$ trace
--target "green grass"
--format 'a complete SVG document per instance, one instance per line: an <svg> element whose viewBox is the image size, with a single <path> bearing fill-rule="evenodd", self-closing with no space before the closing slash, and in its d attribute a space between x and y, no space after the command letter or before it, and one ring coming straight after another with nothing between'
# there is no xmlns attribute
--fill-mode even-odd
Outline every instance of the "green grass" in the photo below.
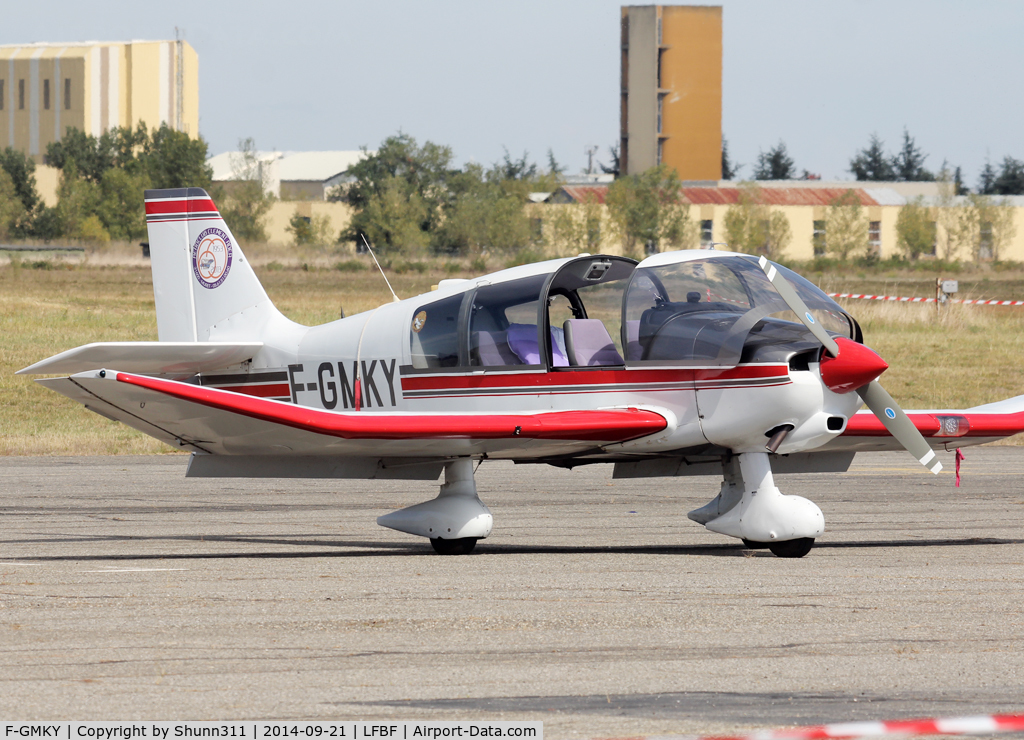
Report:
<svg viewBox="0 0 1024 740"><path fill-rule="evenodd" d="M0 455L43 454L62 455L173 452L171 448L115 422L103 418L13 372L61 351L94 341L155 340L157 335L149 265L68 266L52 269L21 263L0 268ZM882 378L884 385L905 408L963 408L1024 393L1024 308L948 307L938 314L933 306L848 301L844 303L862 325L866 339L892 366ZM289 318L307 325L322 323L372 308L391 299L383 279L374 271L347 272L330 267L303 269L272 262L256 269L272 300ZM844 292L895 292L911 295L933 295L934 275L847 275L816 276L823 287ZM402 298L426 292L443 277L479 274L449 261L425 261L426 267L388 276ZM1003 298L1024 297L1024 273L995 272L960 277L962 293ZM932 293L923 292L930 283Z"/></svg>

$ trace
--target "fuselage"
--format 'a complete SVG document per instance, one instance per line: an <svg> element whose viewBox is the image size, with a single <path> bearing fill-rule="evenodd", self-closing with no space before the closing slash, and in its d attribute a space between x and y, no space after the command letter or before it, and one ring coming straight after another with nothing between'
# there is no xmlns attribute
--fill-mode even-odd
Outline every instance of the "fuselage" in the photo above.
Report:
<svg viewBox="0 0 1024 740"><path fill-rule="evenodd" d="M835 394L822 384L818 367L820 347L798 322L788 320L770 285L750 257L724 252L693 250L656 255L638 264L624 258L591 255L521 266L471 280L444 281L432 292L312 328L284 322L263 329L264 348L242 369L199 377L201 384L319 409L376 413L501 413L645 406L665 412L672 421L665 433L641 442L645 454L715 445L739 452L761 448L779 425L793 426L780 453L813 449L838 436L860 404L856 394ZM807 303L839 332L853 333L851 320L825 294L799 278ZM636 454L636 442L603 451L610 456Z"/></svg>

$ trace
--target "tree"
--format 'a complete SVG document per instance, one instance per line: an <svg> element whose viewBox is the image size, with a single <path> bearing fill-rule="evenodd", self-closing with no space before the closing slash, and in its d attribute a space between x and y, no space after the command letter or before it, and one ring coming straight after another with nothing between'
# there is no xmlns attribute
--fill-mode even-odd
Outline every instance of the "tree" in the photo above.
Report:
<svg viewBox="0 0 1024 740"><path fill-rule="evenodd" d="M384 140L376 153L370 154L365 146L362 151L368 155L348 170L353 182L333 196L350 204L356 210L348 231L348 237L355 240L366 231L367 221L366 210L373 200L378 213L389 209L380 201L385 198L393 198L399 190L408 194L415 194L419 206L406 212L406 216L415 211L422 216L418 228L428 235L440 221L451 194L447 182L454 174L451 148L427 141L421 147L413 137L401 132ZM396 232L410 236L411 232L404 226ZM424 244L426 239L417 238L413 241ZM400 189L394 178L404 182Z"/></svg>
<svg viewBox="0 0 1024 740"><path fill-rule="evenodd" d="M648 245L658 248L665 246L695 246L698 238L697 226L689 217L689 207L683 199L681 191L681 182L676 171L663 164L637 175L620 177L609 187L606 199L609 217L624 240L624 251L626 255L639 256L639 247Z"/></svg>
<svg viewBox="0 0 1024 740"><path fill-rule="evenodd" d="M961 209L961 230L970 246L973 258L977 260L999 260L1002 252L1016 234L1013 207L1007 199L996 200L990 196L982 194L970 194Z"/></svg>
<svg viewBox="0 0 1024 740"><path fill-rule="evenodd" d="M780 140L778 144L767 152L760 152L754 174L755 180L787 180L795 178L796 168L792 159L788 154L784 142Z"/></svg>
<svg viewBox="0 0 1024 740"><path fill-rule="evenodd" d="M604 174L611 174L617 179L620 174L620 159L619 144L617 143L608 147L610 164L606 166L602 163L598 162L600 168Z"/></svg>
<svg viewBox="0 0 1024 740"><path fill-rule="evenodd" d="M165 123L152 132L151 137L143 143L143 148L140 159L153 187L161 189L191 187L209 189L212 181L213 170L206 162L208 155L208 145L201 137L193 139L186 133L172 129Z"/></svg>
<svg viewBox="0 0 1024 740"><path fill-rule="evenodd" d="M532 180L536 178L538 174L538 169L536 164L531 164L528 160L528 152L524 151L523 156L517 160L512 159L507 148L504 148L504 157L502 162L496 165L498 177L505 180Z"/></svg>
<svg viewBox="0 0 1024 740"><path fill-rule="evenodd" d="M217 200L222 203L220 210L222 216L234 235L244 240L255 242L267 242L266 218L275 199L274 195L268 192L270 176L269 169L260 162L254 141L251 137L239 141L239 151L231 156L233 186L228 193L217 193Z"/></svg>
<svg viewBox="0 0 1024 740"><path fill-rule="evenodd" d="M423 226L429 219L428 213L429 207L406 179L395 174L378 183L380 190L372 194L365 206L358 214L358 234L363 235L382 253L419 253L428 245L430 236ZM353 217L353 227L357 222Z"/></svg>
<svg viewBox="0 0 1024 740"><path fill-rule="evenodd" d="M60 141L48 143L46 151L45 160L47 164L61 170L65 170L69 161L74 161L77 175L95 183L99 182L104 171L114 166L112 153L106 148L101 148L99 139L76 128L68 128Z"/></svg>
<svg viewBox="0 0 1024 740"><path fill-rule="evenodd" d="M552 206L556 211L550 220L553 242L559 246L564 253L573 254L584 252L600 252L602 217L602 208L596 197L589 193L582 201Z"/></svg>
<svg viewBox="0 0 1024 740"><path fill-rule="evenodd" d="M172 129L165 123L150 132L141 121L134 130L129 127L116 127L109 129L98 137L87 135L78 129L69 129L59 142L52 142L47 147L46 162L62 170L69 159L74 159L81 176L97 183L101 182L104 173L111 169L123 169L134 175L145 171L154 187L161 188L196 187L209 188L213 171L206 163L209 148L202 138L192 139L187 134Z"/></svg>
<svg viewBox="0 0 1024 740"><path fill-rule="evenodd" d="M951 179L947 167L940 171L938 178L939 194L935 204L937 217L936 248L937 255L947 261L957 261L963 252L970 251L970 235L963 218L963 209L957 198L960 194L955 176Z"/></svg>
<svg viewBox="0 0 1024 740"><path fill-rule="evenodd" d="M979 176L978 193L986 195L994 194L994 184L997 176L994 168L990 162L986 161Z"/></svg>
<svg viewBox="0 0 1024 740"><path fill-rule="evenodd" d="M905 127L903 135L903 144L900 151L891 159L896 181L934 181L936 177L922 166L927 157L916 144L914 139Z"/></svg>
<svg viewBox="0 0 1024 740"><path fill-rule="evenodd" d="M737 176L740 165L736 164L732 162L728 152L728 144L727 140L723 135L722 140L721 171L721 178L724 180L732 180Z"/></svg>
<svg viewBox="0 0 1024 740"><path fill-rule="evenodd" d="M330 219L326 214L315 214L310 217L303 216L296 210L292 217L286 230L293 235L297 246L304 246L308 245L323 246L331 243L333 234Z"/></svg>
<svg viewBox="0 0 1024 740"><path fill-rule="evenodd" d="M991 189L992 194L1005 195L1019 195L1024 194L1024 162L1009 156L1004 156L999 172L992 182Z"/></svg>
<svg viewBox="0 0 1024 740"><path fill-rule="evenodd" d="M857 255L866 252L868 244L868 221L864 214L860 199L854 190L850 189L831 200L826 213L826 226L825 231L827 252L840 260L845 261L852 255Z"/></svg>
<svg viewBox="0 0 1024 740"><path fill-rule="evenodd" d="M858 181L890 181L895 179L895 174L891 160L884 152L883 143L876 133L872 133L868 146L858 152L850 161L850 171Z"/></svg>
<svg viewBox="0 0 1024 740"><path fill-rule="evenodd" d="M953 178L954 190L955 195L967 195L970 191L963 183L961 167L957 166L955 169Z"/></svg>
<svg viewBox="0 0 1024 740"><path fill-rule="evenodd" d="M0 238L6 239L24 216L25 208L17 193L13 180L4 168L0 167Z"/></svg>
<svg viewBox="0 0 1024 740"><path fill-rule="evenodd" d="M62 170L63 205L57 206L56 220L65 236L86 239L85 232L102 239L131 240L145 236L144 192L146 188L211 187L212 169L206 164L207 146L202 138L195 139L164 124L150 132L141 121L136 127L114 127L95 137L73 128L66 131L61 141L48 144L46 155L47 163ZM86 196L91 190L80 183L98 186L98 197ZM39 233L44 221L32 229Z"/></svg>
<svg viewBox="0 0 1024 740"><path fill-rule="evenodd" d="M40 202L40 198L36 189L35 173L35 162L24 153L11 147L7 147L0 154L0 167L6 171L12 182L16 195L20 199L27 214L31 214Z"/></svg>
<svg viewBox="0 0 1024 740"><path fill-rule="evenodd" d="M559 164L555 157L551 148L549 148L547 153L549 173L548 174L556 178L560 178L565 171L565 166Z"/></svg>
<svg viewBox="0 0 1024 740"><path fill-rule="evenodd" d="M915 260L922 254L932 254L936 241L936 225L929 212L929 208L923 204L923 198L919 196L902 206L898 215L896 224L897 238L897 245L907 259Z"/></svg>
<svg viewBox="0 0 1024 740"><path fill-rule="evenodd" d="M99 184L80 176L75 159L68 158L62 164L62 170L58 186L58 201L56 210L60 225L60 230L63 235L72 238L83 238L84 231L96 232L95 224L91 223L86 228L86 222L90 217L98 222L95 212L100 201ZM109 233L107 233L103 241L109 240Z"/></svg>
<svg viewBox="0 0 1024 740"><path fill-rule="evenodd" d="M74 161L80 177L99 184L105 171L113 168L134 169L141 167L138 156L149 141L149 134L144 123L140 122L134 130L129 127L114 127L105 131L98 137L86 134L75 128L69 128L58 142L52 142L47 145L45 160L48 165L63 170L70 159Z"/></svg>
<svg viewBox="0 0 1024 740"><path fill-rule="evenodd" d="M437 253L464 254L472 251L493 249L508 252L528 245L535 239L529 217L524 208L530 192L538 186L536 181L508 178L508 173L523 169L517 167L509 168L509 163L496 163L486 173L480 165L470 164L463 171L454 173L448 180L449 200L443 211L443 220L432 233L432 245Z"/></svg>
<svg viewBox="0 0 1024 740"><path fill-rule="evenodd" d="M133 174L126 169L112 168L105 171L100 183L100 201L95 211L112 239L123 241L129 241L145 237L147 232L145 216L145 190L151 187L149 176L145 171L138 171Z"/></svg>
<svg viewBox="0 0 1024 740"><path fill-rule="evenodd" d="M776 258L787 248L792 236L789 221L781 211L773 211L765 201L762 191L758 186L752 183L741 183L738 189L738 202L730 206L726 212L724 220L727 243L731 249L753 254L763 254L771 258Z"/></svg>

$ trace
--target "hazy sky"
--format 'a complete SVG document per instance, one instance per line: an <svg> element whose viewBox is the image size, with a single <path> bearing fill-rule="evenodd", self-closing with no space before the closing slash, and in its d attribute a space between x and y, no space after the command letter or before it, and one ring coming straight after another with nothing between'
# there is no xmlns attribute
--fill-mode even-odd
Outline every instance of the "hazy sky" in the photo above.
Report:
<svg viewBox="0 0 1024 740"><path fill-rule="evenodd" d="M458 161L495 162L507 147L516 157L524 151L544 162L548 148L574 172L585 165L584 147L600 144L602 159L618 137L619 3L608 0L553 0L510 2L352 2L348 1L230 2L187 0L159 3L52 0L45 3L6 3L0 43L173 38L175 25L181 27L200 59L200 128L213 153L235 149L240 137L253 137L261 149L298 150L372 148L396 130L451 146ZM747 165L740 173L749 177L757 154L783 139L798 166L829 178L846 179L849 159L874 131L894 150L906 126L927 155L926 166L936 170L944 160L963 167L969 185L987 158L997 163L1006 154L1024 159L1024 2L908 0L784 1L724 0L723 128L734 160Z"/></svg>

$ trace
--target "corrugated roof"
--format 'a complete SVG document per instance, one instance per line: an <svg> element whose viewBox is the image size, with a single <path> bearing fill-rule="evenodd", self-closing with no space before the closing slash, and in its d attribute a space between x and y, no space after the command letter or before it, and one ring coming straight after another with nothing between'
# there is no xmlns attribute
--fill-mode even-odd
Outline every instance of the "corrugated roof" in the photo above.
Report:
<svg viewBox="0 0 1024 740"><path fill-rule="evenodd" d="M285 152L278 164L278 175L282 181L324 181L344 172L366 156L362 151L314 151L312 152Z"/></svg>
<svg viewBox="0 0 1024 740"><path fill-rule="evenodd" d="M600 185L586 186L567 185L560 188L560 191L565 193L573 202L584 202L591 199L600 204L604 204L609 186Z"/></svg>
<svg viewBox="0 0 1024 740"><path fill-rule="evenodd" d="M276 177L282 181L309 181L324 182L344 172L367 155L360 151L272 152L256 152L256 158L262 162L276 160ZM224 181L233 179L232 160L238 156L238 152L225 152L210 158L206 161L213 169L213 181Z"/></svg>
<svg viewBox="0 0 1024 740"><path fill-rule="evenodd" d="M841 197L848 191L852 191L858 198L862 206L882 205L866 190L858 188L772 188L759 188L758 193L760 202L768 205L783 206L828 206L832 201ZM693 205L731 205L739 202L741 190L737 188L700 187L682 189L683 196Z"/></svg>
<svg viewBox="0 0 1024 740"><path fill-rule="evenodd" d="M895 206L901 206L906 204L908 198L891 188L866 188L865 190L875 201L878 205Z"/></svg>
<svg viewBox="0 0 1024 740"><path fill-rule="evenodd" d="M758 189L761 203L777 206L827 206L851 189L863 206L886 205L902 205L904 200L898 193L886 188L805 188L797 187L789 188L774 187ZM681 192L686 201L695 205L730 205L739 203L741 189L733 187L682 187ZM552 201L564 201L582 202L588 197L592 197L599 203L605 203L608 187L604 186L567 186L561 188Z"/></svg>

